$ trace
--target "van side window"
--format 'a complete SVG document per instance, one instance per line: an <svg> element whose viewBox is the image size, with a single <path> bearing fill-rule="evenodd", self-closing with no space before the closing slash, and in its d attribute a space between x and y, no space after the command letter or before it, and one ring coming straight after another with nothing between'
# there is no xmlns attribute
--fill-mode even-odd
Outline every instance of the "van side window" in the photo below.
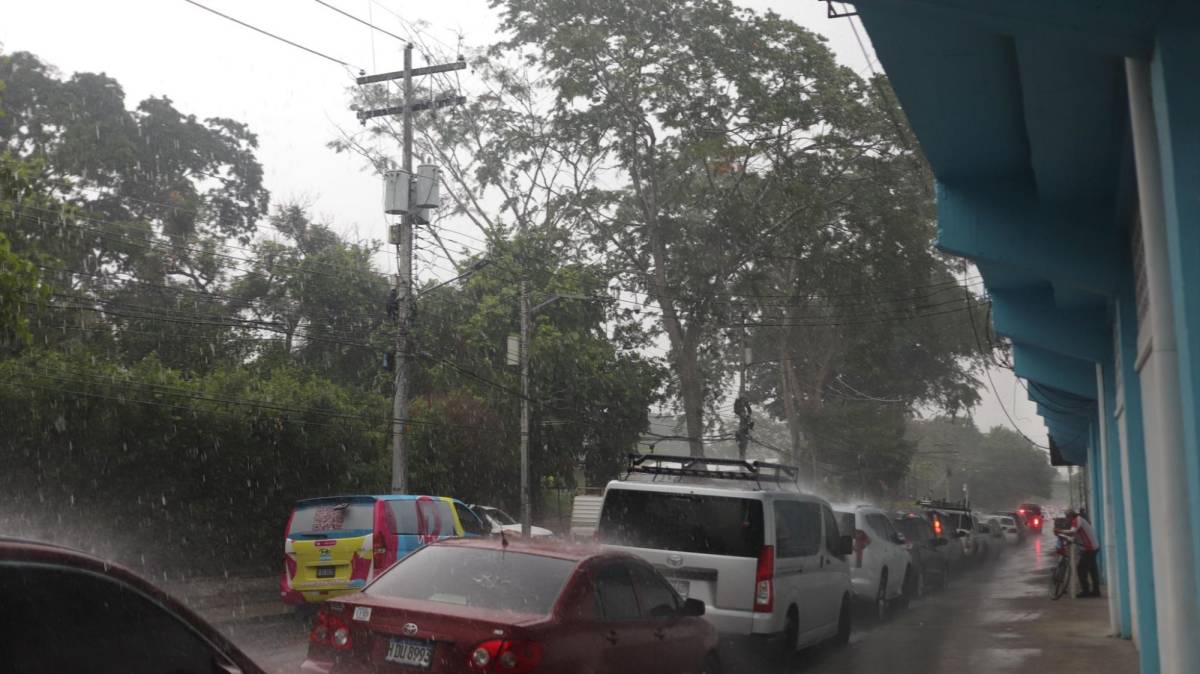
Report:
<svg viewBox="0 0 1200 674"><path fill-rule="evenodd" d="M819 504L795 501L776 501L775 506L776 547L778 556L782 558L809 556L819 553L821 538L821 516Z"/></svg>
<svg viewBox="0 0 1200 674"><path fill-rule="evenodd" d="M596 575L597 596L601 614L606 622L637 620L640 616L637 600L629 572L625 565L618 563L610 563L599 568Z"/></svg>
<svg viewBox="0 0 1200 674"><path fill-rule="evenodd" d="M851 526L849 531L842 531L832 510L827 506L822 506L822 512L824 523L824 531L826 551L833 554L840 548L840 538L844 535L853 535L853 527Z"/></svg>
<svg viewBox="0 0 1200 674"><path fill-rule="evenodd" d="M490 533L490 530L486 530L480 522L478 517L461 503L455 502L454 507L464 533L468 535L475 535L482 536Z"/></svg>

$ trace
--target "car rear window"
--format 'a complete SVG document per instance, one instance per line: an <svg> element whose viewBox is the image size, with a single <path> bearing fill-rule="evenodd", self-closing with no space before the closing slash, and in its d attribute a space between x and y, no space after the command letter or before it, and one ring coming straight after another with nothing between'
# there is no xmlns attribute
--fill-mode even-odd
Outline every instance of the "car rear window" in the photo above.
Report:
<svg viewBox="0 0 1200 674"><path fill-rule="evenodd" d="M916 541L931 537L924 523L915 518L900 518L895 520L895 525L906 538L911 541Z"/></svg>
<svg viewBox="0 0 1200 674"><path fill-rule="evenodd" d="M430 497L422 498L388 501L393 513L398 534L409 535L455 536L454 515L451 504L443 500Z"/></svg>
<svg viewBox="0 0 1200 674"><path fill-rule="evenodd" d="M333 533L371 531L374 526L374 501L369 499L365 500L349 500L343 501L299 502L293 512L287 536L321 536Z"/></svg>
<svg viewBox="0 0 1200 674"><path fill-rule="evenodd" d="M740 557L757 557L764 543L762 502L754 499L618 489L610 489L605 496L598 529L600 538L605 543L635 547Z"/></svg>
<svg viewBox="0 0 1200 674"><path fill-rule="evenodd" d="M537 615L548 615L577 561L516 552L443 545L431 545L420 549L392 567L364 591L370 595L420 600Z"/></svg>

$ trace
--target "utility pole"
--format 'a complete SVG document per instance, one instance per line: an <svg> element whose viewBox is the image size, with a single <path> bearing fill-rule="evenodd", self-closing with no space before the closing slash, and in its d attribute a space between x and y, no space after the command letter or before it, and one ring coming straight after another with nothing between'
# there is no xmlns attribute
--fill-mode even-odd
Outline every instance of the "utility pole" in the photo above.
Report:
<svg viewBox="0 0 1200 674"><path fill-rule="evenodd" d="M529 397L529 372L532 313L527 281L523 276L520 282L520 344L519 351L521 386L520 455L521 483L521 529L523 537L529 538L531 534L531 506L529 452L530 422Z"/></svg>
<svg viewBox="0 0 1200 674"><path fill-rule="evenodd" d="M735 436L740 459L745 461L750 437L750 432L754 425L751 419L751 408L749 402L746 398L746 373L750 358L749 347L746 341L746 313L743 309L741 316L742 318L739 339L739 344L741 352L741 359L739 375L739 388L737 396L734 402L734 413L739 419L739 426Z"/></svg>
<svg viewBox="0 0 1200 674"><path fill-rule="evenodd" d="M389 174L385 194L385 213L400 213L402 222L389 233L389 240L396 246L397 266L394 300L397 310L396 354L393 360L395 374L392 416L392 465L391 490L395 495L408 492L406 442L408 411L408 392L412 306L412 255L414 215L417 208L435 207L438 196L436 168L424 174L416 184L413 180L413 139L412 112L465 103L465 97L457 96L419 101L413 101L413 77L466 68L463 58L453 63L414 69L412 65L412 44L407 42L404 52L403 71L358 77L356 81L360 85L403 78L403 100L401 106L357 112L360 121L379 116L401 114L403 127L402 150L402 170L397 177ZM414 186L419 186L418 194L414 195Z"/></svg>

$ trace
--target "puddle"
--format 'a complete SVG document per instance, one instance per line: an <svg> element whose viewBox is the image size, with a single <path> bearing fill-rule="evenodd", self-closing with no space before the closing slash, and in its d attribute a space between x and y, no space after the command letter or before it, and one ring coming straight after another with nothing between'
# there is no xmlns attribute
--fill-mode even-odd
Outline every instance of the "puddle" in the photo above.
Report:
<svg viewBox="0 0 1200 674"><path fill-rule="evenodd" d="M996 610L985 610L978 613L980 622L987 624L1012 623L1020 622L1024 623L1036 621L1042 616L1042 611Z"/></svg>

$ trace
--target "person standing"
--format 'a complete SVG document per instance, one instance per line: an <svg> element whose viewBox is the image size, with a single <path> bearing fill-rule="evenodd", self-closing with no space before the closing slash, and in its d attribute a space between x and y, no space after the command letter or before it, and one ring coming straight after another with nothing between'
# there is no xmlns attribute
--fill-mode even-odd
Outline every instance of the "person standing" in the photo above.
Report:
<svg viewBox="0 0 1200 674"><path fill-rule="evenodd" d="M1100 597L1100 585L1097 558L1099 550L1098 542L1094 529L1085 516L1073 509L1069 509L1066 514L1070 524L1069 532L1073 534L1079 546L1079 556L1076 569L1080 587L1077 597Z"/></svg>

